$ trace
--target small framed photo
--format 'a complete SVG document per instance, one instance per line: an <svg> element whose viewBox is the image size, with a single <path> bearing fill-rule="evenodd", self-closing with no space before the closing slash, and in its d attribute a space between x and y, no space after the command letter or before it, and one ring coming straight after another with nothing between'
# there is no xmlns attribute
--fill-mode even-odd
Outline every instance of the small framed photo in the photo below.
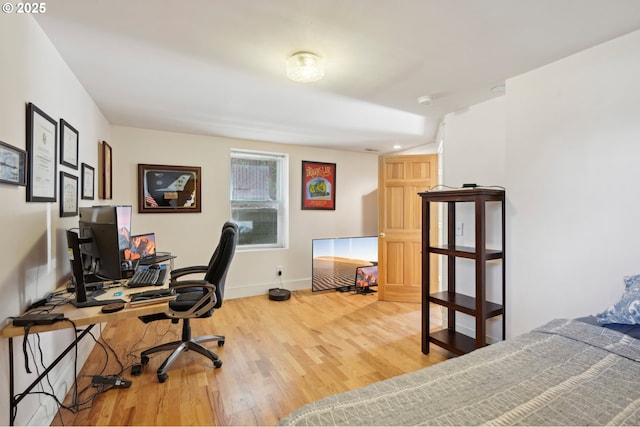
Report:
<svg viewBox="0 0 640 427"><path fill-rule="evenodd" d="M27 202L56 202L57 190L57 164L56 160L57 146L57 122L32 103L27 103L27 142L26 146L28 155Z"/></svg>
<svg viewBox="0 0 640 427"><path fill-rule="evenodd" d="M138 164L138 213L201 213L201 168L189 166L175 166Z"/></svg>
<svg viewBox="0 0 640 427"><path fill-rule="evenodd" d="M26 184L26 176L25 172L26 164L26 151L22 150L0 141L0 183L4 183L25 186Z"/></svg>
<svg viewBox="0 0 640 427"><path fill-rule="evenodd" d="M60 173L60 216L65 217L76 216L78 213L78 178L66 172L62 171Z"/></svg>
<svg viewBox="0 0 640 427"><path fill-rule="evenodd" d="M101 168L101 174L100 197L103 199L112 199L112 148L107 142L103 141L100 146L99 156Z"/></svg>
<svg viewBox="0 0 640 427"><path fill-rule="evenodd" d="M94 200L94 191L95 173L95 169L91 166L85 163L81 163L81 185L82 189L81 198L85 200Z"/></svg>
<svg viewBox="0 0 640 427"><path fill-rule="evenodd" d="M79 135L78 131L63 119L60 119L60 162L61 164L72 168L76 170L78 169L79 139Z"/></svg>
<svg viewBox="0 0 640 427"><path fill-rule="evenodd" d="M336 182L336 163L327 163L306 161L302 161L302 204L301 208L304 210L335 210Z"/></svg>

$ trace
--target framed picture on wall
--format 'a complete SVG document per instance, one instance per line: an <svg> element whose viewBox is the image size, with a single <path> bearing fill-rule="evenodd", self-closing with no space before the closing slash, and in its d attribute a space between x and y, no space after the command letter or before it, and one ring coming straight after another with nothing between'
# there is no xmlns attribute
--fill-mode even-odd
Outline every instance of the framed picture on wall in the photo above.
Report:
<svg viewBox="0 0 640 427"><path fill-rule="evenodd" d="M61 164L77 170L78 166L79 140L79 135L78 131L63 119L60 119L60 162Z"/></svg>
<svg viewBox="0 0 640 427"><path fill-rule="evenodd" d="M104 140L100 145L99 157L100 161L101 169L101 180L100 191L101 189L100 197L103 199L112 199L112 149L110 145Z"/></svg>
<svg viewBox="0 0 640 427"><path fill-rule="evenodd" d="M81 198L85 200L93 200L94 198L95 169L91 166L85 163L82 163L81 168L81 176L82 178L81 182L82 188L82 194Z"/></svg>
<svg viewBox="0 0 640 427"><path fill-rule="evenodd" d="M201 213L201 168L192 166L177 166L138 164L138 213Z"/></svg>
<svg viewBox="0 0 640 427"><path fill-rule="evenodd" d="M306 161L302 161L302 204L301 208L304 210L335 210L336 180L336 163L327 163Z"/></svg>
<svg viewBox="0 0 640 427"><path fill-rule="evenodd" d="M0 183L4 183L24 186L26 183L25 169L26 171L26 151L22 150L0 141Z"/></svg>
<svg viewBox="0 0 640 427"><path fill-rule="evenodd" d="M57 144L57 122L32 103L27 103L27 146L28 159L27 202L56 202L57 185L57 166L56 162Z"/></svg>
<svg viewBox="0 0 640 427"><path fill-rule="evenodd" d="M63 217L76 216L78 213L78 178L66 172L62 171L60 173L60 216Z"/></svg>

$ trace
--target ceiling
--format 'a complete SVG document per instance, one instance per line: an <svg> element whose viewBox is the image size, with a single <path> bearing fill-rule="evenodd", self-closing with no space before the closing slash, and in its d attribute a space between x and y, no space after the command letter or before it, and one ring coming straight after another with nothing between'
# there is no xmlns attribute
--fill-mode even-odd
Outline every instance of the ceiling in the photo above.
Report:
<svg viewBox="0 0 640 427"><path fill-rule="evenodd" d="M111 124L171 131L361 151L391 152L434 141L438 124L443 116L502 94L490 89L507 79L640 28L640 0L48 0L46 13L35 18ZM326 59L325 79L309 84L290 82L284 74L287 56L301 50L314 51ZM416 99L424 94L433 97L432 105L419 105Z"/></svg>

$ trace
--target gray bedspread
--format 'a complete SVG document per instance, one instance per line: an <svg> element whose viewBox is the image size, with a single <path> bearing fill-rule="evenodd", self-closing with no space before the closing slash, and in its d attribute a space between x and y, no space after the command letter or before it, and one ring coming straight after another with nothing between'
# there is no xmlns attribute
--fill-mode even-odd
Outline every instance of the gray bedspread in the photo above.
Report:
<svg viewBox="0 0 640 427"><path fill-rule="evenodd" d="M531 332L429 367L354 390L334 395L303 406L281 420L279 425L640 425L640 340L619 332L573 320L555 320Z"/></svg>

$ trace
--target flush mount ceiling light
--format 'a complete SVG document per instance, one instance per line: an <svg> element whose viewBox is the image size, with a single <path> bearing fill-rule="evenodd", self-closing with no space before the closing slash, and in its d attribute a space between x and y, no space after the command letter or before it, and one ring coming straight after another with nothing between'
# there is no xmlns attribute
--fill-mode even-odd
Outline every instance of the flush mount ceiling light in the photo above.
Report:
<svg viewBox="0 0 640 427"><path fill-rule="evenodd" d="M418 103L422 105L431 105L433 101L432 97L427 95L423 96L420 96L417 100Z"/></svg>
<svg viewBox="0 0 640 427"><path fill-rule="evenodd" d="M302 51L295 53L288 58L286 66L287 73L287 77L292 80L298 82L313 82L322 79L324 75L324 65L321 57L311 52Z"/></svg>

